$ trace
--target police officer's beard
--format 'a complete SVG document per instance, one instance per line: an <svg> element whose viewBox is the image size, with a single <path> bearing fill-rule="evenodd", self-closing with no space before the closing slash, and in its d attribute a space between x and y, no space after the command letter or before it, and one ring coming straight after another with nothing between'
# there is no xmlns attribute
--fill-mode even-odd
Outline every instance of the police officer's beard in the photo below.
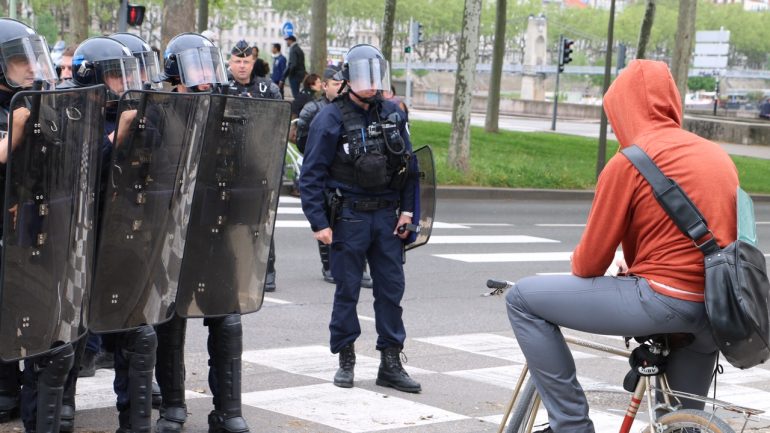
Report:
<svg viewBox="0 0 770 433"><path fill-rule="evenodd" d="M384 100L383 96L382 91L378 90L373 96L369 97L363 97L358 94L349 86L349 92L356 96L359 100L367 104L375 104Z"/></svg>

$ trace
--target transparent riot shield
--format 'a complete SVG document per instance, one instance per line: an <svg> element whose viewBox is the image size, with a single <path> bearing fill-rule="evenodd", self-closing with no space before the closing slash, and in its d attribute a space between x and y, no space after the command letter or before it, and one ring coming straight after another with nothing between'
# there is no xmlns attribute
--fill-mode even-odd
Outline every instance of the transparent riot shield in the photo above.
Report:
<svg viewBox="0 0 770 433"><path fill-rule="evenodd" d="M423 146L413 152L417 163L418 176L415 212L414 220L418 221L419 231L415 234L414 241L406 245L405 249L410 250L426 244L430 237L435 216L436 200L436 188L435 167L432 150L429 146Z"/></svg>
<svg viewBox="0 0 770 433"><path fill-rule="evenodd" d="M0 297L0 357L4 360L14 360L46 353L59 345L77 340L84 332L82 308L92 281L95 235L94 227L99 145L103 139L103 110L106 94L103 85L89 88L55 91L24 91L15 95L11 103L11 125L16 107L25 107L30 111L22 137L9 136L9 142L14 144L5 169L2 252L2 282Z"/></svg>
<svg viewBox="0 0 770 433"><path fill-rule="evenodd" d="M176 311L183 317L212 317L235 313L245 314L256 311L261 307L269 248L274 226L290 119L290 107L289 102L228 96L213 95L211 104L190 218L177 299Z"/></svg>
<svg viewBox="0 0 770 433"><path fill-rule="evenodd" d="M89 329L98 332L107 332L134 328L141 325L162 323L172 316L184 248L187 220L195 186L195 179L210 97L206 94L135 91L126 94L121 100L117 119L116 140L111 156L103 168L101 178L102 185L98 229L98 241L96 267L88 317Z"/></svg>

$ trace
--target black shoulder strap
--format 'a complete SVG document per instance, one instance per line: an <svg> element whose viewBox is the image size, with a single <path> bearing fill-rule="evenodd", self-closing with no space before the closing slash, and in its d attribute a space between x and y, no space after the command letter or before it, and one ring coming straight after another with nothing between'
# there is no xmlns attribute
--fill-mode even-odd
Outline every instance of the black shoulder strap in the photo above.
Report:
<svg viewBox="0 0 770 433"><path fill-rule="evenodd" d="M713 235L708 228L706 220L692 201L675 181L665 176L651 158L639 146L633 145L622 150L623 155L627 157L652 187L656 199L676 225L688 238L692 239L697 247L706 255L716 252L719 248ZM708 235L709 237L702 243L698 245L698 241Z"/></svg>

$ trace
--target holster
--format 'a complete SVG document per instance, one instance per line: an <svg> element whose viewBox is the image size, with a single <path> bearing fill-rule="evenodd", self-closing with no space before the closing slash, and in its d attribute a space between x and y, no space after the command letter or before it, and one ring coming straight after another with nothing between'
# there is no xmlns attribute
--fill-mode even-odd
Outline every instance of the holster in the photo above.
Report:
<svg viewBox="0 0 770 433"><path fill-rule="evenodd" d="M330 227L333 227L337 216L340 215L343 202L343 198L339 190L328 190L326 193L326 208L327 216L329 223Z"/></svg>

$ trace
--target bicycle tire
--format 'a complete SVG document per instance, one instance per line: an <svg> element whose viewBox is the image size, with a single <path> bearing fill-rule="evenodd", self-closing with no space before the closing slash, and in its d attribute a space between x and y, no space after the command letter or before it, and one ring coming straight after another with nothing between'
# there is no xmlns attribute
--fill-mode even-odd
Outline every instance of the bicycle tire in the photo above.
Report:
<svg viewBox="0 0 770 433"><path fill-rule="evenodd" d="M526 428L531 417L536 416L537 408L535 404L536 400L536 390L533 380L528 380L519 393L516 404L505 431L505 433L527 433Z"/></svg>
<svg viewBox="0 0 770 433"><path fill-rule="evenodd" d="M658 423L662 424L665 428L660 433L735 433L733 429L723 420L717 416L701 410L689 409L682 409L664 415L658 419Z"/></svg>

